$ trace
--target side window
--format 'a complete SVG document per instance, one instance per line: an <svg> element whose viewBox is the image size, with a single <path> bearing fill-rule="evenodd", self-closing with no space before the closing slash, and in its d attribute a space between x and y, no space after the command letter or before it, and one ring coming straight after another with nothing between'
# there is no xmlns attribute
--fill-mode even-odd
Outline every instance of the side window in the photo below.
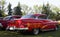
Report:
<svg viewBox="0 0 60 37"><path fill-rule="evenodd" d="M15 18L11 17L10 16L10 20L13 20Z"/></svg>
<svg viewBox="0 0 60 37"><path fill-rule="evenodd" d="M32 15L31 18L35 18L37 17Z"/></svg>
<svg viewBox="0 0 60 37"><path fill-rule="evenodd" d="M39 16L38 19L47 19L47 17L45 16Z"/></svg>

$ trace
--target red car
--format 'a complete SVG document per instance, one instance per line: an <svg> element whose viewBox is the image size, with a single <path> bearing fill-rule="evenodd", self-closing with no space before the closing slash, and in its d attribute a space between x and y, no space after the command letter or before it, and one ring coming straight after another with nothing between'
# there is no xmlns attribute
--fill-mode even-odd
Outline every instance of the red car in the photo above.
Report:
<svg viewBox="0 0 60 37"><path fill-rule="evenodd" d="M5 29L6 28L8 24L6 24L10 21L14 21L12 20L17 19L21 17L22 16L17 15L13 15L11 16L7 16L2 19L0 19L0 30L1 28Z"/></svg>
<svg viewBox="0 0 60 37"><path fill-rule="evenodd" d="M5 29L14 30L18 30L23 32L27 31L28 32L32 32L34 34L38 34L40 30L41 31L46 31L53 30L57 30L58 26L56 21L53 21L49 19L46 18L48 17L44 14L32 14L23 16L19 19L15 19L14 21L10 21L8 24L8 27Z"/></svg>

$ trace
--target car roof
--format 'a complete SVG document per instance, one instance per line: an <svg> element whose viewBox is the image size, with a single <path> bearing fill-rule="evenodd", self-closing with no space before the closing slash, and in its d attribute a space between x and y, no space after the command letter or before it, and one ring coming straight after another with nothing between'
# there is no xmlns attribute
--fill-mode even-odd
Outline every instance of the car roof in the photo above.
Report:
<svg viewBox="0 0 60 37"><path fill-rule="evenodd" d="M46 16L46 14L32 14L35 16Z"/></svg>
<svg viewBox="0 0 60 37"><path fill-rule="evenodd" d="M11 17L22 17L19 15L14 15Z"/></svg>

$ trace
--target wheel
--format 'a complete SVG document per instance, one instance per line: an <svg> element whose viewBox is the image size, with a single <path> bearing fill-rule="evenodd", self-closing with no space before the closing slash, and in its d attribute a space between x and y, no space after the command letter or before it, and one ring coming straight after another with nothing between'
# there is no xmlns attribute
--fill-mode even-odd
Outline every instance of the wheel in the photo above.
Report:
<svg viewBox="0 0 60 37"><path fill-rule="evenodd" d="M55 29L56 30L58 30L57 26Z"/></svg>
<svg viewBox="0 0 60 37"><path fill-rule="evenodd" d="M39 29L33 29L32 33L35 35L39 34Z"/></svg>
<svg viewBox="0 0 60 37"><path fill-rule="evenodd" d="M54 30L58 30L59 26L57 24L56 27L55 26Z"/></svg>

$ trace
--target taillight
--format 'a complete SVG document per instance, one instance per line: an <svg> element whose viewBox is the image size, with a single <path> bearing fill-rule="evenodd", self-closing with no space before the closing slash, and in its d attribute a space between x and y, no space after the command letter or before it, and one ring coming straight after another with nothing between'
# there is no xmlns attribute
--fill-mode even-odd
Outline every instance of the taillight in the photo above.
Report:
<svg viewBox="0 0 60 37"><path fill-rule="evenodd" d="M22 21L20 20L15 20L15 23L20 25L21 23L22 25Z"/></svg>

